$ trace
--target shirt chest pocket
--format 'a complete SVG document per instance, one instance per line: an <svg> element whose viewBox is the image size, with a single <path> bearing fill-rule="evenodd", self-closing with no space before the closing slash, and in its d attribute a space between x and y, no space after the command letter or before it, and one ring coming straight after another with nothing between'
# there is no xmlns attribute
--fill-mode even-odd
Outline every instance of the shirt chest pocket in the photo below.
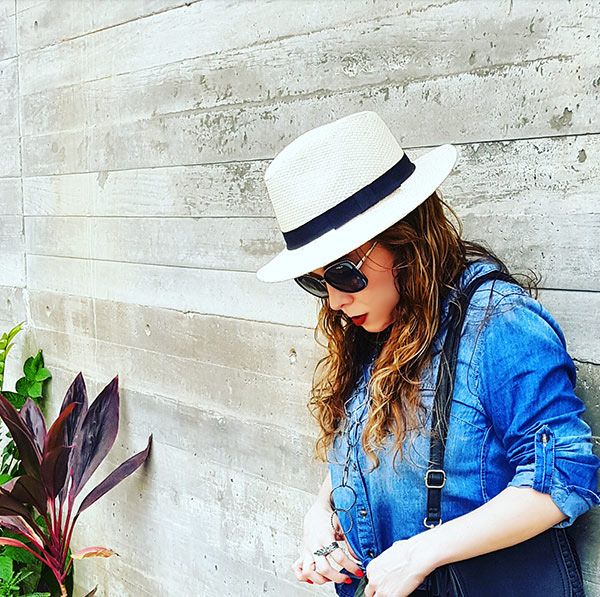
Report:
<svg viewBox="0 0 600 597"><path fill-rule="evenodd" d="M459 398L454 398L452 402L450 414L450 426L465 428L465 432L468 432L468 427L472 427L480 431L485 431L489 426L489 422L485 414L475 405ZM453 426L452 419L457 420Z"/></svg>

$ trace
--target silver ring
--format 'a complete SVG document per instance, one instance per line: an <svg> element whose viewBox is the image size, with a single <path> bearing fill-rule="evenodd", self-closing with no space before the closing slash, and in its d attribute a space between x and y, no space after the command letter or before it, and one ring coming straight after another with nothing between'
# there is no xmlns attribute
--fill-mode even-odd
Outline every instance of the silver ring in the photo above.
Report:
<svg viewBox="0 0 600 597"><path fill-rule="evenodd" d="M322 547L313 552L315 554L313 555L321 556L325 556L339 548L339 545L337 541L333 541L332 543L327 546Z"/></svg>

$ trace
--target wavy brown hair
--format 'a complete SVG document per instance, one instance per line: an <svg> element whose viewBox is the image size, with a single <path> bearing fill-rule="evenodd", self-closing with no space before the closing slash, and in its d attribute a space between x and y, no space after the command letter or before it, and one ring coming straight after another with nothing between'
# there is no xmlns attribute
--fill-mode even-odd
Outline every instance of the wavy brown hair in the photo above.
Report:
<svg viewBox="0 0 600 597"><path fill-rule="evenodd" d="M462 239L462 224L456 213L445 203L437 189L409 215L373 238L392 253L395 283L401 298L395 308L395 320L386 332L387 340L376 357L370 382L371 406L361 441L363 448L376 468L379 464L378 451L391 434L394 439L394 458L403 456L402 444L411 431L423 432L426 411L420 399L420 376L432 356L431 347L439 327L443 301L468 263L478 259L491 260L504 272L509 274L507 267L491 250L482 244ZM365 348L365 335L369 335L363 328L352 325L342 311L330 309L327 296L321 302L314 338L328 353L318 362L314 374L308 407L318 422L320 429L315 451L318 458L324 460L345 418L344 403L360 377ZM526 281L516 283L537 296L537 280L535 276L520 274ZM455 226L447 216L444 207L455 218ZM325 338L326 343L320 342L319 333Z"/></svg>

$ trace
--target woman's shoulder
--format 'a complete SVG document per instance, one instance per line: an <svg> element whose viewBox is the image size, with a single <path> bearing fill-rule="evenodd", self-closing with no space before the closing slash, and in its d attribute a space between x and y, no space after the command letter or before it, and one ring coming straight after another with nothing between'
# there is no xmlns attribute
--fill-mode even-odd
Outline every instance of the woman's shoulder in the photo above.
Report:
<svg viewBox="0 0 600 597"><path fill-rule="evenodd" d="M565 338L563 332L555 318L541 302L530 294L528 290L516 282L493 278L485 281L478 287L471 299L466 318L466 325L477 325L480 329L484 327L493 329L487 331L487 335L505 340L502 344L506 346L506 342L509 338L516 339L522 334L529 335L533 333L554 335L565 346ZM461 287L465 287L468 283L477 277L490 271L499 270L498 265L493 262L485 261L472 263L467 267L461 280Z"/></svg>

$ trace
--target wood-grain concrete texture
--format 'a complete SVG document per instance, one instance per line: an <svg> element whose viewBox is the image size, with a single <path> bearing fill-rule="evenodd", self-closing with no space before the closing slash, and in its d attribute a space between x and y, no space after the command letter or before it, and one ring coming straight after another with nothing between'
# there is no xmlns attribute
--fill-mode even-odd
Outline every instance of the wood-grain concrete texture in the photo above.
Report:
<svg viewBox="0 0 600 597"><path fill-rule="evenodd" d="M587 403L586 419L600 435L600 283L598 190L600 137L600 9L596 2L547 0L292 1L228 2L221 0L0 0L0 319L4 326L28 319L28 348L42 347L52 373L50 413L56 412L66 388L78 371L83 371L93 396L118 372L122 391L122 426L114 452L95 479L144 445L149 432L154 434L154 450L148 465L83 515L75 545L108 544L120 558L82 561L77 568L78 592L99 584L99 595L332 595L332 588L297 584L288 567L298 553L303 515L326 471L311 457L317 430L305 406L314 366L321 352L313 337L317 305L293 283L262 284L253 273L284 246L261 178L271 158L291 140L312 127L365 108L379 111L412 158L441 143L454 143L461 154L456 168L442 186L443 195L463 219L465 236L488 243L519 273L531 268L542 276L540 299L560 322L579 372L577 390ZM575 522L588 596L600 596L600 514L595 510Z"/></svg>

